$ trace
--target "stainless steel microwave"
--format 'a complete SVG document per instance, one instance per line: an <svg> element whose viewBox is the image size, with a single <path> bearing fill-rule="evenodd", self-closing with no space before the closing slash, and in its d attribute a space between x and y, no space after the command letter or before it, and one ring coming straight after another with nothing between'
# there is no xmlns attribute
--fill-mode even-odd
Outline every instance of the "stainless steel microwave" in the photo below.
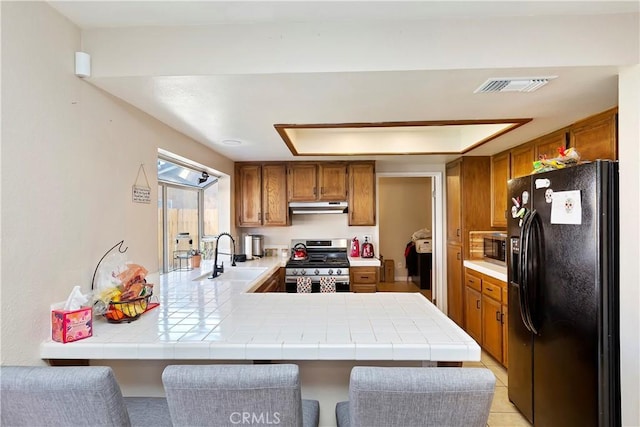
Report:
<svg viewBox="0 0 640 427"><path fill-rule="evenodd" d="M484 236L483 241L483 259L486 261L496 263L502 265L506 265L506 234L502 233L492 233Z"/></svg>

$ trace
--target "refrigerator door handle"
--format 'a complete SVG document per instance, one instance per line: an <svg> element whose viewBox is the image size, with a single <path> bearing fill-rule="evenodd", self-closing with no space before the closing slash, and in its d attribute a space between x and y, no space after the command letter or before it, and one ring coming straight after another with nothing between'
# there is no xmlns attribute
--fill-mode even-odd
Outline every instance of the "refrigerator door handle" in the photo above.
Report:
<svg viewBox="0 0 640 427"><path fill-rule="evenodd" d="M527 252L527 232L526 234L527 225L530 219L530 214L526 213L522 220L522 223L520 231L520 250L518 255L519 279L520 284L519 291L519 306L521 318L526 329L531 333L529 322L527 316L528 311L526 305L527 283L527 267L526 265L528 261Z"/></svg>
<svg viewBox="0 0 640 427"><path fill-rule="evenodd" d="M532 245L531 256L531 263L530 276L532 280L529 287L527 297L527 305L529 313L528 317L530 322L531 329L534 334L539 335L539 325L536 325L537 315L538 301L540 297L540 291L539 280L543 266L542 261L543 257L542 252L543 246L542 235L542 225L540 216L535 209L532 213L529 231Z"/></svg>
<svg viewBox="0 0 640 427"><path fill-rule="evenodd" d="M526 286L523 294L523 298L525 311L524 315L527 322L527 329L538 336L538 331L534 323L534 314L532 311L532 303L535 303L535 295L532 299L532 292L536 293L538 285L538 263L540 259L539 253L540 249L540 242L535 240L534 230L539 231L540 222L539 215L535 209L529 214L527 223L523 225L523 232L525 241L523 246L525 254L524 267L526 278Z"/></svg>

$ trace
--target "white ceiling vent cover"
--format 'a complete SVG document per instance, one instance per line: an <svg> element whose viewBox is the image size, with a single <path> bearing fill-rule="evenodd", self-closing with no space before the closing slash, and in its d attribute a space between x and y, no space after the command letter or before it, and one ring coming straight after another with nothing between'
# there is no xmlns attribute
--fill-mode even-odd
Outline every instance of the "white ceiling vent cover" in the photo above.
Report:
<svg viewBox="0 0 640 427"><path fill-rule="evenodd" d="M525 78L493 78L489 79L473 92L475 93L513 92L532 92L547 84L552 79L558 78L556 76L549 76L545 77Z"/></svg>

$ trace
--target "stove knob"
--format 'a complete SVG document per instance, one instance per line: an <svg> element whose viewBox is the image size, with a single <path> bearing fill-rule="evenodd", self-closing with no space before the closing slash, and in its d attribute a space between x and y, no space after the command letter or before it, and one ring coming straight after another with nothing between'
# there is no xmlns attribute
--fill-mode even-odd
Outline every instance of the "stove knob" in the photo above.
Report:
<svg viewBox="0 0 640 427"><path fill-rule="evenodd" d="M319 274L319 270L317 269L315 269L314 274L317 275Z"/></svg>
<svg viewBox="0 0 640 427"><path fill-rule="evenodd" d="M329 275L332 275L333 273L333 269L329 269L328 272Z"/></svg>
<svg viewBox="0 0 640 427"><path fill-rule="evenodd" d="M297 269L293 269L292 271L292 275L297 275L298 271L297 273Z"/></svg>
<svg viewBox="0 0 640 427"><path fill-rule="evenodd" d="M300 274L304 276L305 274L306 276L306 270L302 269L300 272Z"/></svg>
<svg viewBox="0 0 640 427"><path fill-rule="evenodd" d="M341 275L342 273L341 269L338 269L336 273L337 275Z"/></svg>

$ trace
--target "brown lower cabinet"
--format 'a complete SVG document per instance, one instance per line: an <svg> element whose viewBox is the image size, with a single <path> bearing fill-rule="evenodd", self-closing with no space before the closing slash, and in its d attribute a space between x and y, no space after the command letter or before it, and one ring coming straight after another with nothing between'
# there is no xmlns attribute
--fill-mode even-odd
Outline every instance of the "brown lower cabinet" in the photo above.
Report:
<svg viewBox="0 0 640 427"><path fill-rule="evenodd" d="M465 290L465 302L466 306L465 327L466 332L480 344L482 341L482 317L481 306L482 296L480 292L466 285Z"/></svg>
<svg viewBox="0 0 640 427"><path fill-rule="evenodd" d="M469 268L465 268L465 331L478 342L485 351L506 367L508 362L507 339L508 332L507 313L506 283Z"/></svg>
<svg viewBox="0 0 640 427"><path fill-rule="evenodd" d="M376 292L378 281L378 267L350 267L350 286L352 292L361 293L369 293Z"/></svg>
<svg viewBox="0 0 640 427"><path fill-rule="evenodd" d="M265 293L263 292L284 292L284 276L285 272L284 268L280 268L270 276L263 284L258 287L255 292Z"/></svg>

